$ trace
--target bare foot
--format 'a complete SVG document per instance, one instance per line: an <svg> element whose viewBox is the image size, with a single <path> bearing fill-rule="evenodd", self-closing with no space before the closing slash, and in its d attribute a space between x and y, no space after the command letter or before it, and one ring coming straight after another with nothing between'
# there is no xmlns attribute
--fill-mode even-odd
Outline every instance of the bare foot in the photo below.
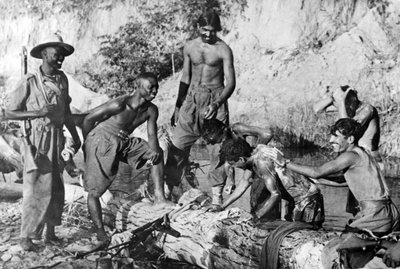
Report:
<svg viewBox="0 0 400 269"><path fill-rule="evenodd" d="M177 204L164 198L165 199L156 199L155 198L154 203L153 205L159 210L167 208L171 208L177 206Z"/></svg>
<svg viewBox="0 0 400 269"><path fill-rule="evenodd" d="M97 229L96 234L97 234L97 238L96 249L103 249L107 248L111 241L107 234L104 230L105 229Z"/></svg>
<svg viewBox="0 0 400 269"><path fill-rule="evenodd" d="M21 238L19 243L21 247L24 251L37 251L38 247L37 245L33 243L31 239L27 238Z"/></svg>

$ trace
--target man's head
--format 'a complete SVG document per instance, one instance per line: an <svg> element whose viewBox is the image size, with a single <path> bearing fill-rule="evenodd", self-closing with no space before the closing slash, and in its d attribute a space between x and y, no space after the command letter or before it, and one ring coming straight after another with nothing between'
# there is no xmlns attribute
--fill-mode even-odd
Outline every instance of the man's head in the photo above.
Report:
<svg viewBox="0 0 400 269"><path fill-rule="evenodd" d="M352 118L355 116L357 108L359 107L360 103L359 99L358 98L357 91L350 89L350 90L347 95L345 101L345 106L347 115ZM342 90L342 91L346 91L351 87L347 85L343 86L340 86Z"/></svg>
<svg viewBox="0 0 400 269"><path fill-rule="evenodd" d="M253 150L251 146L243 139L239 138L234 138L236 139L228 139L224 141L221 147L220 152L220 158L221 162L227 162L232 165L239 168L243 168L246 164L247 159L251 156Z"/></svg>
<svg viewBox="0 0 400 269"><path fill-rule="evenodd" d="M157 76L154 73L150 72L144 72L137 77L136 82L136 90L140 95L142 97L147 101L152 101L156 96L158 92L158 88L159 88Z"/></svg>
<svg viewBox="0 0 400 269"><path fill-rule="evenodd" d="M212 145L218 143L219 143L223 140L225 133L226 128L227 126L222 122L214 118L210 119L205 119L204 122L202 132L202 138L205 140L207 144L211 144Z"/></svg>
<svg viewBox="0 0 400 269"><path fill-rule="evenodd" d="M330 142L332 146L334 151L339 153L344 152L354 145L356 145L360 137L360 130L361 126L358 122L353 119L349 118L341 118L332 126L330 131L331 135Z"/></svg>
<svg viewBox="0 0 400 269"><path fill-rule="evenodd" d="M200 32L201 38L204 43L213 44L215 43L217 39L216 32L220 31L222 30L219 16L214 10L210 10L201 15L198 20L198 25Z"/></svg>
<svg viewBox="0 0 400 269"><path fill-rule="evenodd" d="M55 69L61 68L64 58L70 55L74 52L74 48L70 45L66 43L64 43L62 38L59 34L55 33L48 37L38 45L33 48L30 53L32 57L42 59L45 64L47 64Z"/></svg>

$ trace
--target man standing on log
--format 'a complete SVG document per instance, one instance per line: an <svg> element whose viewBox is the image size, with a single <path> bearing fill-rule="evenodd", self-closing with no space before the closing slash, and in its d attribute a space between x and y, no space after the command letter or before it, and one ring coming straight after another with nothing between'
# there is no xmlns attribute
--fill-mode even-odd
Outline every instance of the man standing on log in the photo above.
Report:
<svg viewBox="0 0 400 269"><path fill-rule="evenodd" d="M275 149L270 149L265 153L273 159L276 164L306 176L317 179L322 178L341 171L345 171L344 177L349 187L359 202L361 208L359 212L347 227L351 230L351 228L368 230L378 235L382 235L387 234L399 228L399 214L397 209L390 199L389 192L385 179L375 158L367 151L357 145L357 142L360 136L360 124L354 120L349 118L345 118L337 121L331 128L331 137L330 142L335 152L340 154L333 160L319 166L311 166L296 164L285 158L279 150Z"/></svg>
<svg viewBox="0 0 400 269"><path fill-rule="evenodd" d="M54 227L61 224L61 219L64 203L64 187L61 174L60 162L65 140L63 133L63 124L67 127L73 139L73 144L69 152L76 152L79 148L81 143L72 118L69 105L71 101L68 91L68 81L66 76L60 69L65 58L74 52L74 48L70 45L63 42L61 36L54 34L49 39L33 48L30 53L32 57L42 59L42 64L34 73L25 75L16 88L9 96L8 109L5 113L5 119L23 120L26 127L25 139L30 142L25 144L23 186L23 200L22 209L21 238L20 245L25 250L36 250L35 245L31 239L40 239L46 224L45 240L50 241L56 240Z"/></svg>
<svg viewBox="0 0 400 269"><path fill-rule="evenodd" d="M200 37L190 41L185 44L183 52L184 56L183 68L183 72L180 84L174 113L171 119L171 125L176 127L172 129L171 138L172 146L168 157L169 163L166 167L166 177L169 184L176 185L176 180L179 181L184 167L187 163L191 147L201 135L203 127L204 119L210 119L215 118L227 124L229 118L227 101L233 92L236 84L232 50L224 41L217 37L216 33L222 30L219 15L214 11L208 11L200 16L198 23Z"/></svg>
<svg viewBox="0 0 400 269"><path fill-rule="evenodd" d="M255 150L245 141L240 138L226 140L222 145L220 152L220 157L221 161L226 162L233 166L244 170L243 176L234 192L228 198L221 207L215 207L210 210L215 211L220 211L226 208L240 197L247 189L251 184L256 184L257 188L261 189L261 184L265 185L270 194L270 196L259 204L252 204L252 212L257 220L270 215L282 199L288 200L290 209L286 217L287 220L294 221L300 221L313 224L320 227L324 220L324 215L323 198L318 187L307 178L284 170L275 168L273 162L266 154L269 148L265 145L258 145ZM255 198L251 197L252 201Z"/></svg>
<svg viewBox="0 0 400 269"><path fill-rule="evenodd" d="M116 98L93 110L84 118L82 130L85 141L84 148L86 170L85 168L84 186L88 193L87 203L90 215L96 229L99 246L108 246L109 238L104 229L102 218L102 212L99 199L112 183L118 171L118 165L120 161L125 161L132 167L138 169L151 166L151 173L155 187L155 203L166 205L173 204L166 200L164 195L162 151L159 146L157 135L157 129L158 107L151 102L156 96L159 88L157 77L152 73L142 73L136 80L134 93ZM147 121L148 142L138 138L129 136L134 130Z"/></svg>

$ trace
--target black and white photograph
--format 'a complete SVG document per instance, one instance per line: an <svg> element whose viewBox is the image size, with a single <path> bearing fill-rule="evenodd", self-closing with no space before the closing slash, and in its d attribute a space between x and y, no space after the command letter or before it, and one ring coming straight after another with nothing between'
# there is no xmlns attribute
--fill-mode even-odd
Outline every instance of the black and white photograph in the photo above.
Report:
<svg viewBox="0 0 400 269"><path fill-rule="evenodd" d="M374 269L400 268L400 0L11 0L0 2L0 268L9 269Z"/></svg>

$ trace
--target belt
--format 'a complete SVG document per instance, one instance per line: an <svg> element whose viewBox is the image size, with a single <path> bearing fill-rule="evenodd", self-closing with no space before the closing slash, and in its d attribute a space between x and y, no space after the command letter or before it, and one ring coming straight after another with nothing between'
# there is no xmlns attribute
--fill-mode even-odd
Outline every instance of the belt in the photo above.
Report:
<svg viewBox="0 0 400 269"><path fill-rule="evenodd" d="M190 93L194 94L197 93L211 93L220 90L221 90L225 87L221 86L215 87L203 85L198 85L191 87Z"/></svg>

